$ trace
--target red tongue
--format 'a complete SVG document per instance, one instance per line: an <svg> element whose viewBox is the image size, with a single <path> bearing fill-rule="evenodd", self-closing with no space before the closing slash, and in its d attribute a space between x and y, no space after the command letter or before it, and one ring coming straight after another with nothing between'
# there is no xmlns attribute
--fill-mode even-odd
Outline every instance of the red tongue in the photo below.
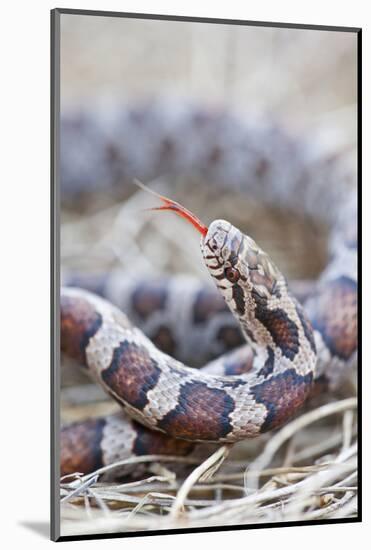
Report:
<svg viewBox="0 0 371 550"><path fill-rule="evenodd" d="M168 198L163 196L148 188L143 184L137 180L134 181L139 187L148 192L158 197L165 205L157 207L150 208L147 210L169 210L174 212L181 217L182 217L192 224L201 234L204 238L209 230L195 215L180 204Z"/></svg>

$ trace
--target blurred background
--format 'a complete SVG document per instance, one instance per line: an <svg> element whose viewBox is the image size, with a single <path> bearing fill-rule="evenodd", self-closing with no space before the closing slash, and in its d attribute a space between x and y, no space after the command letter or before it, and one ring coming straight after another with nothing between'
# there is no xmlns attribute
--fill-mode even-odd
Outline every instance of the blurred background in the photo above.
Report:
<svg viewBox="0 0 371 550"><path fill-rule="evenodd" d="M352 33L317 30L273 28L232 25L131 19L74 15L63 15L61 22L61 89L62 109L105 95L121 99L135 99L166 94L231 105L238 110L260 110L297 129L309 130L328 127L328 132L347 143L356 138L356 35Z"/></svg>
<svg viewBox="0 0 371 550"><path fill-rule="evenodd" d="M61 116L95 102L105 105L146 101L153 98L180 98L202 104L226 107L237 113L262 114L295 134L309 138L327 154L345 152L355 170L356 124L356 37L353 33L164 21L73 15L63 14L61 20ZM109 269L118 263L131 270L178 271L205 275L198 256L198 238L192 229L171 215L138 214L143 206L153 205L153 199L132 186L125 184L121 190L126 201L121 202L107 190L89 194L82 203L76 199L68 204L62 199L62 266L82 270ZM278 264L284 267L289 278L315 277L327 259L321 237L327 235L323 227L307 231L294 216L282 216L276 212L267 212L248 197L215 189L199 179L192 181L180 176L169 181L164 173L161 181L154 182L154 187L184 203L207 222L216 217L225 217L253 234L255 239L274 256ZM185 238L190 243L187 253L175 254ZM309 262L306 243L316 251ZM78 152L87 145L78 141L72 145ZM174 240L174 229L178 234Z"/></svg>
<svg viewBox="0 0 371 550"><path fill-rule="evenodd" d="M175 100L218 109L226 109L249 118L262 116L300 139L305 139L330 158L342 155L355 176L356 166L357 61L356 37L355 33L166 21L146 20L62 14L61 19L61 117L70 119L70 133L62 136L62 143L74 161L85 155L91 185L81 193L79 175L73 173L69 187L63 185L75 164L62 164L61 255L62 280L72 272L85 275L108 274L119 268L130 277L184 274L210 281L200 256L198 235L191 226L170 213L143 212L146 207L158 205L158 201L128 181L118 181L114 188L107 185L99 170L100 141L94 136L94 126L89 119L79 134L80 112L86 108L94 120L95 105L99 105L100 116L114 117L117 104L136 105L160 99L165 108ZM180 171L174 177L160 170L155 180L144 180L150 187L182 203L207 223L216 218L226 218L253 237L272 257L289 279L314 280L326 264L327 225L303 218L301 213L274 208L227 185L219 187L199 176L195 177ZM134 143L131 155L137 156L139 169L146 163L145 154ZM156 140L156 128L151 139Z"/></svg>

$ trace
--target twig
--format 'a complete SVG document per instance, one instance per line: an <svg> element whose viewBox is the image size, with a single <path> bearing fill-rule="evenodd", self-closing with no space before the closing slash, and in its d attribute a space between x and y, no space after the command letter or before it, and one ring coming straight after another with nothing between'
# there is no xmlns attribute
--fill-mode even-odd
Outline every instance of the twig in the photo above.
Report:
<svg viewBox="0 0 371 550"><path fill-rule="evenodd" d="M86 475L81 478L81 481L84 482L92 478L93 477L101 475L121 466L142 463L157 461L172 462L182 463L187 464L198 464L199 460L196 458L176 456L174 455L147 455L143 456L134 456L124 460L113 463L98 469L93 472ZM67 485L70 487L76 487L76 485L80 480L76 480Z"/></svg>
<svg viewBox="0 0 371 550"><path fill-rule="evenodd" d="M170 512L170 517L173 519L179 516L180 512L183 507L186 498L193 485L200 479L205 479L205 475L209 477L218 469L229 453L230 447L229 445L223 445L206 460L200 465L192 471L192 473L188 476L179 490L175 501Z"/></svg>
<svg viewBox="0 0 371 550"><path fill-rule="evenodd" d="M350 398L341 401L325 405L307 413L297 418L285 426L274 436L269 440L263 452L251 465L250 469L256 472L255 476L248 477L246 474L245 485L247 493L257 489L261 471L270 463L273 457L283 443L291 437L297 432L313 422L330 415L357 407L357 398Z"/></svg>
<svg viewBox="0 0 371 550"><path fill-rule="evenodd" d="M79 484L74 490L69 493L63 498L61 499L61 503L64 503L76 496L80 496L82 492L86 491L87 490L97 481L98 477L99 476L94 476L84 481L80 481L79 479ZM72 484L69 485L72 486Z"/></svg>
<svg viewBox="0 0 371 550"><path fill-rule="evenodd" d="M354 414L353 415L353 410L348 410L344 412L343 421L343 446L342 448L343 450L349 447L351 443L352 437L352 429Z"/></svg>

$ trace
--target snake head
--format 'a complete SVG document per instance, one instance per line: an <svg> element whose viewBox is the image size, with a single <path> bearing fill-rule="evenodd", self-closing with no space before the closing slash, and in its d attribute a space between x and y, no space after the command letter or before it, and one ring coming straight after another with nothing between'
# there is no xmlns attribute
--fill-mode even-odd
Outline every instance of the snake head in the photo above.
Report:
<svg viewBox="0 0 371 550"><path fill-rule="evenodd" d="M228 304L234 310L231 299L238 300L240 312L246 308L242 306L242 301L250 301L252 305L252 295L267 299L274 294L278 281L283 277L268 257L251 238L244 234L229 222L224 220L214 220L208 228L191 212L182 205L171 199L155 192L136 180L135 183L144 190L156 196L162 202L161 206L150 208L150 210L171 211L185 219L195 227L201 235L201 249L206 266Z"/></svg>
<svg viewBox="0 0 371 550"><path fill-rule="evenodd" d="M228 303L233 297L240 296L241 303L243 293L245 300L252 296L258 296L268 299L274 295L280 285L284 280L282 275L264 251L257 245L253 239L243 233L229 222L222 220L216 220L210 224L207 234L201 240L201 248L205 263L211 275ZM239 307L242 309L242 302Z"/></svg>

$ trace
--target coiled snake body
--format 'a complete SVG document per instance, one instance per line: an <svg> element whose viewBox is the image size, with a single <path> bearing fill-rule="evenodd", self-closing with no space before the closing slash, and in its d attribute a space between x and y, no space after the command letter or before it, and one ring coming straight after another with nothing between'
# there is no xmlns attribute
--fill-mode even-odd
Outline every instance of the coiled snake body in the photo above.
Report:
<svg viewBox="0 0 371 550"><path fill-rule="evenodd" d="M138 328L134 327L122 311L101 297L80 288L63 288L61 296L61 335L62 351L80 362L122 407L124 413L77 423L63 428L61 436L61 473L87 472L132 454L182 454L190 452L195 442L234 442L280 426L300 408L309 395L316 380L324 380L332 386L339 385L345 372L355 364L357 352L356 213L356 196L346 177L339 178L335 195L331 184L326 188L318 175L338 173L327 160L319 163L309 184L305 182L302 173L289 183L290 193L285 192L286 203L303 201L303 208L311 213L316 210L327 217L332 225L330 240L331 261L303 307L291 293L284 277L270 259L253 240L226 221L216 219L207 229L195 217L191 220L200 231L202 256L211 276L239 324L247 344L197 370L192 369L157 348ZM267 144L262 140L255 152L260 171L253 165L245 176L249 193L260 195L262 186L273 201L278 193L274 170L270 187L264 155ZM202 130L208 132L211 152L223 131L230 130L231 118L217 119L220 133L212 134L216 117L201 116ZM109 148L123 146L114 131L118 120L113 118L103 123ZM165 136L158 132L157 141L166 144L167 157L182 155L170 139L166 125ZM233 147L243 159L249 142L249 132L245 127L240 143L247 144L242 150L235 135ZM305 152L293 160L294 166L301 163L307 175L309 153ZM228 151L221 154L219 141L219 171L229 167ZM188 127L197 115L195 135L200 124L200 111L188 111ZM280 133L280 146L296 151L288 137ZM154 119L159 107L155 105L151 111L147 106L141 116ZM68 160L67 182L74 167L67 150L64 154ZM119 156L130 166L127 150L119 151ZM165 208L179 211L172 202L165 199ZM323 210L332 202L336 207L336 213ZM76 131L84 134L85 126L80 122ZM173 116L171 131L178 135ZM268 127L266 136L277 135ZM71 132L70 121L67 120L66 133ZM149 132L143 129L143 141ZM240 183L229 175L229 181Z"/></svg>

